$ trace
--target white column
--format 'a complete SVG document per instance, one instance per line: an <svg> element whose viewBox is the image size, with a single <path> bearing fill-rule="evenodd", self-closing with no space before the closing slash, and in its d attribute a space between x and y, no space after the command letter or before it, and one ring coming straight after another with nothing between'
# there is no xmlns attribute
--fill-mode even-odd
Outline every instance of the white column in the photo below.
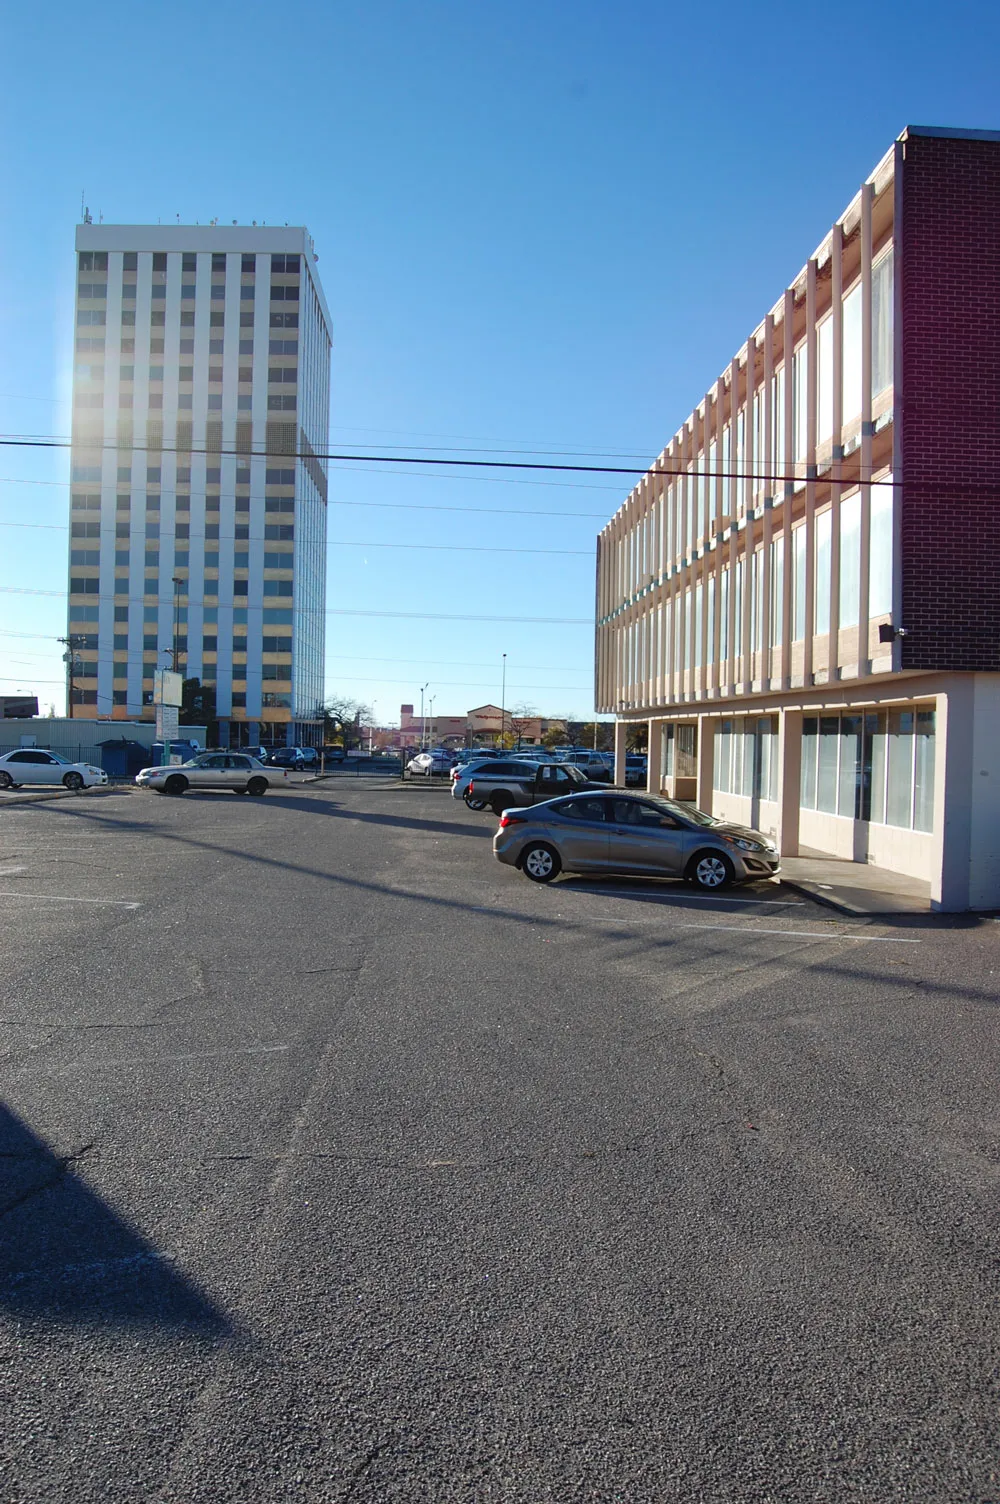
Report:
<svg viewBox="0 0 1000 1504"><path fill-rule="evenodd" d="M614 769L614 781L616 786L624 788L626 769L625 765L626 755L626 743L628 724L625 720L619 719L615 722L614 747L615 762Z"/></svg>
<svg viewBox="0 0 1000 1504"><path fill-rule="evenodd" d="M714 762L714 745L716 721L713 717L701 716L698 722L697 769L697 780L696 807L708 815L712 813Z"/></svg>
<svg viewBox="0 0 1000 1504"><path fill-rule="evenodd" d="M800 808L802 712L794 710L783 710L779 713L778 780L778 801L779 807L777 841L780 855L797 856L799 847L799 816Z"/></svg>
<svg viewBox="0 0 1000 1504"><path fill-rule="evenodd" d="M660 793L660 773L662 757L662 743L663 721L650 720L648 724L648 748L647 793Z"/></svg>

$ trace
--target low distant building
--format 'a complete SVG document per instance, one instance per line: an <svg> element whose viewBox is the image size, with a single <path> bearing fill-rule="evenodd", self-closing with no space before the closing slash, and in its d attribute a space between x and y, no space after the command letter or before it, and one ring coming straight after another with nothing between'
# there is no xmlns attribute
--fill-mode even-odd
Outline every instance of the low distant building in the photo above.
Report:
<svg viewBox="0 0 1000 1504"><path fill-rule="evenodd" d="M428 745L497 745L502 734L519 739L522 745L540 745L547 732L554 727L564 728L565 722L534 716L521 716L490 703L471 709L463 716L415 715L412 703L400 706L400 735L403 746L424 742Z"/></svg>
<svg viewBox="0 0 1000 1504"><path fill-rule="evenodd" d="M21 719L33 717L38 715L38 701L36 696L16 695L0 696L0 720L7 719Z"/></svg>

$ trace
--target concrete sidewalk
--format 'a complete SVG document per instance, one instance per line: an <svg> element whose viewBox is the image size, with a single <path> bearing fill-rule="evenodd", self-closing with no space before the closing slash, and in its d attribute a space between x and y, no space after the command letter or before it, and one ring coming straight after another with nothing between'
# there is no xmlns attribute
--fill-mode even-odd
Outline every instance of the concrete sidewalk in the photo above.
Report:
<svg viewBox="0 0 1000 1504"><path fill-rule="evenodd" d="M783 857L781 861L781 879L785 884L838 911L855 916L886 914L928 914L932 912L930 883L875 866L822 855Z"/></svg>

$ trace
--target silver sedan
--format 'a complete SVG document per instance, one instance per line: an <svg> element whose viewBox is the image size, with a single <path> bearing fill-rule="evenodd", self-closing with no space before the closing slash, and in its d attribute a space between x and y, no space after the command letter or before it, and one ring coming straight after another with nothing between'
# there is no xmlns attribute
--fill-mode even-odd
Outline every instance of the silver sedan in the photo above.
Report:
<svg viewBox="0 0 1000 1504"><path fill-rule="evenodd" d="M172 795L182 795L190 789L228 789L238 794L265 795L270 787L283 786L288 780L288 770L265 765L247 754L219 752L213 752L200 755L181 764L141 769L135 779L137 786Z"/></svg>
<svg viewBox="0 0 1000 1504"><path fill-rule="evenodd" d="M608 872L685 879L703 891L717 891L735 882L770 878L780 872L778 849L768 835L717 819L694 808L654 795L588 792L548 801L530 808L504 809L492 846L497 860L516 867L534 882L549 882L564 870L575 872Z"/></svg>

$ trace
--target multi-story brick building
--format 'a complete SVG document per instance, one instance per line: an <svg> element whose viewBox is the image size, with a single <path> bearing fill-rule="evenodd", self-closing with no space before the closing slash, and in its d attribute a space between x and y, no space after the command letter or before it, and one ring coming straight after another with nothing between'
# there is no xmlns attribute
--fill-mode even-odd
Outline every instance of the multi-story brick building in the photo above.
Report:
<svg viewBox="0 0 1000 1504"><path fill-rule="evenodd" d="M1000 133L910 127L902 133L806 265L751 335L599 537L595 697L599 710L618 714L618 752L629 721L649 721L651 786L773 833L785 854L819 850L928 879L934 904L952 910L1000 905L1000 584L992 525L1000 494Z"/></svg>
<svg viewBox="0 0 1000 1504"><path fill-rule="evenodd" d="M176 658L183 674L213 688L222 742L316 741L322 728L315 712L323 697L324 662L330 323L309 235L303 228L85 225L78 226L72 473L69 629L76 655L74 716L150 717L154 670Z"/></svg>

